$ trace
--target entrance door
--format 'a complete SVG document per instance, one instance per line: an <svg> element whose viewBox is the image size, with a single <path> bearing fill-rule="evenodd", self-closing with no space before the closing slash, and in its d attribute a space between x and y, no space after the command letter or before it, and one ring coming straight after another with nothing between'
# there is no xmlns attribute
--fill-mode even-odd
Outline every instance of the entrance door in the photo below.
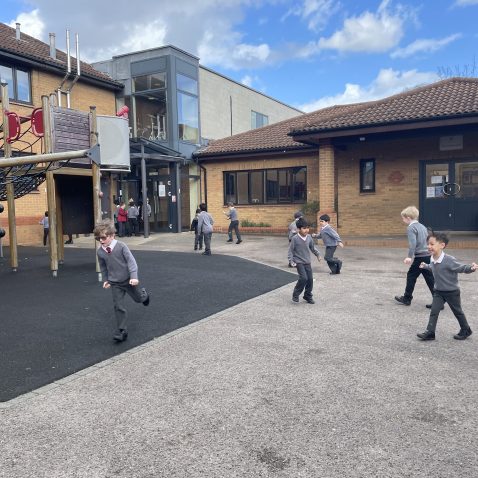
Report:
<svg viewBox="0 0 478 478"><path fill-rule="evenodd" d="M147 185L149 202L151 206L150 227L150 231L161 232L170 232L173 228L173 222L171 212L171 181L169 175L160 176L161 175L149 180Z"/></svg>
<svg viewBox="0 0 478 478"><path fill-rule="evenodd" d="M436 230L474 231L478 231L478 161L461 161L451 160L438 162L425 162L421 164L420 180L421 190L420 194L421 202L421 217L424 224Z"/></svg>

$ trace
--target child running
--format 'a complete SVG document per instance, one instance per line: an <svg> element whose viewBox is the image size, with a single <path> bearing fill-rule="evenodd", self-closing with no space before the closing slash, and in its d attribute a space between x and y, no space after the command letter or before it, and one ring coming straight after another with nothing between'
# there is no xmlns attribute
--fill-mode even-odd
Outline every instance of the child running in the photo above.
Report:
<svg viewBox="0 0 478 478"><path fill-rule="evenodd" d="M136 302L148 307L150 300L149 295L145 289L139 287L138 273L138 267L135 259L127 245L115 239L115 228L112 220L107 219L98 223L93 231L95 239L99 241L101 246L97 249L97 254L102 275L104 281L103 288L112 290L114 309L117 326L117 330L113 336L113 339L118 342L122 342L126 340L128 336L127 325L127 311L124 305L124 298L126 293Z"/></svg>
<svg viewBox="0 0 478 478"><path fill-rule="evenodd" d="M330 227L330 215L324 214L319 217L319 223L321 227L320 233L312 235L313 238L322 238L325 248L325 253L324 258L328 265L332 275L340 274L342 266L342 261L334 256L337 246L344 248L343 243L339 235L331 225Z"/></svg>
<svg viewBox="0 0 478 478"><path fill-rule="evenodd" d="M305 290L303 298L308 304L315 304L312 294L313 284L313 277L310 256L312 252L320 262L320 252L315 246L311 236L309 234L309 228L308 224L304 218L300 218L297 222L297 234L292 237L289 247L288 254L289 263L296 268L299 275L299 278L293 292L292 301L298 304L300 294Z"/></svg>
<svg viewBox="0 0 478 478"><path fill-rule="evenodd" d="M428 325L426 331L416 335L423 341L435 340L435 333L438 317L440 312L443 308L445 302L448 303L460 326L460 330L453 338L457 340L464 340L470 336L472 332L461 306L460 289L458 283L458 273L472 273L478 268L478 264L474 263L470 265L460 264L453 256L443 253L449 242L448 236L444 233L431 233L428 238L428 250L432 255L430 263L422 262L419 267L428 270L432 272L435 280L435 285Z"/></svg>

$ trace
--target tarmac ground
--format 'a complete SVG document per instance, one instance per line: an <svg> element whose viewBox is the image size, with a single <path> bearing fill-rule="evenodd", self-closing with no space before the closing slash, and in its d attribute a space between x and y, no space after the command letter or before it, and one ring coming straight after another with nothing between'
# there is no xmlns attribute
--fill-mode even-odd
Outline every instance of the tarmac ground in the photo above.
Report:
<svg viewBox="0 0 478 478"><path fill-rule="evenodd" d="M150 254L166 255L189 252L193 259L214 260L247 259L269 267L259 280L266 283L273 270L292 278L259 294L199 319L14 399L0 403L0 477L170 478L177 477L302 477L313 478L372 477L477 477L478 413L478 372L475 334L463 342L452 339L459 327L448 307L440 315L436 342L420 342L415 335L426 328L430 295L423 280L419 278L411 307L399 305L392 297L403 293L407 268L402 262L407 250L399 248L346 247L337 251L344 264L341 276L330 276L324 262L314 264L316 305L290 302L296 271L287 268L287 240L283 238L245 236L242 245L226 244L224 235L214 234L211 259L193 254L191 236L186 233L126 239L146 270L151 265ZM476 312L478 305L477 274L461 274L460 279L464 312L478 335ZM74 266L74 255L93 248L92 238L79 238L66 252L65 268ZM476 249L453 249L453 242L447 251L465 263L477 262ZM16 304L20 315L28 302L26 296ZM196 312L186 296L180 305ZM111 298L93 305L109 309ZM157 294L168 285L167 281L157 285ZM2 295L2 306L13 298ZM94 340L102 336L97 327ZM139 307L131 303L131 314Z"/></svg>

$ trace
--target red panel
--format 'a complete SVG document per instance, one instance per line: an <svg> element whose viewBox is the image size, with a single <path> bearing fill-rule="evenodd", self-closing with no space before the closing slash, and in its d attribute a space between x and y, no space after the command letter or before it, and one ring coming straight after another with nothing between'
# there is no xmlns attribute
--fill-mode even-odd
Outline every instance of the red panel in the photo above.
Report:
<svg viewBox="0 0 478 478"><path fill-rule="evenodd" d="M42 108L36 108L38 109L34 109L31 116L32 132L35 136L39 137L43 137L44 135L43 115L43 111Z"/></svg>
<svg viewBox="0 0 478 478"><path fill-rule="evenodd" d="M21 131L21 126L20 119L17 113L8 111L5 111L8 120L9 134L7 138L7 143L11 143L18 139L20 135Z"/></svg>

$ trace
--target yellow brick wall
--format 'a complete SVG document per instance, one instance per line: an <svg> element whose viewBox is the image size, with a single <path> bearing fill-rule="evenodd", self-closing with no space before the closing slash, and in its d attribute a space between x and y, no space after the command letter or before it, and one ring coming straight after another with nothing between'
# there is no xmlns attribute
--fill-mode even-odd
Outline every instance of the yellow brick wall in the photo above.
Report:
<svg viewBox="0 0 478 478"><path fill-rule="evenodd" d="M208 210L212 215L215 221L215 226L228 227L229 221L223 213L224 209L223 171L258 170L302 166L307 166L307 198L308 202L319 200L318 179L318 153L305 155L296 155L281 156L277 158L271 156L266 159L247 159L234 161L220 162L206 161L203 165L207 171L207 190ZM264 204L260 205L236 205L240 221L247 219L257 223L262 222L267 223L274 227L285 227L292 221L294 212L301 208L301 204L269 205Z"/></svg>
<svg viewBox="0 0 478 478"><path fill-rule="evenodd" d="M38 187L38 191L29 194L15 201L18 244L25 245L42 244L43 230L39 222L47 208L46 187L46 181ZM72 109L88 112L90 106L96 106L97 114L114 115L116 108L114 91L83 83L79 81L74 87L71 94L71 105ZM22 116L30 116L34 108L41 107L41 96L54 93L56 88L60 85L62 77L40 71L36 70L31 72L32 98L33 105L29 106L10 101L10 110L16 112ZM7 205L4 200L5 211L0 217L0 226L7 230L4 242L8 244L8 236ZM28 133L23 139L31 143L38 139L34 136ZM33 153L41 153L39 141L33 147ZM12 143L13 149L22 149L26 146L19 143ZM22 127L22 132L28 128L29 123L25 123ZM66 100L61 105L66 108Z"/></svg>
<svg viewBox="0 0 478 478"><path fill-rule="evenodd" d="M338 210L339 232L344 235L375 235L402 234L405 230L399 213L410 204L419 207L419 161L458 159L472 159L478 157L478 140L474 134L464 134L464 149L457 151L439 151L439 135L413 138L404 140L400 139L359 143L348 145L346 151L336 150L336 165L338 173ZM376 189L374 193L360 193L360 180L359 173L360 159L376 158ZM393 180L397 175L404 178L398 183Z"/></svg>

